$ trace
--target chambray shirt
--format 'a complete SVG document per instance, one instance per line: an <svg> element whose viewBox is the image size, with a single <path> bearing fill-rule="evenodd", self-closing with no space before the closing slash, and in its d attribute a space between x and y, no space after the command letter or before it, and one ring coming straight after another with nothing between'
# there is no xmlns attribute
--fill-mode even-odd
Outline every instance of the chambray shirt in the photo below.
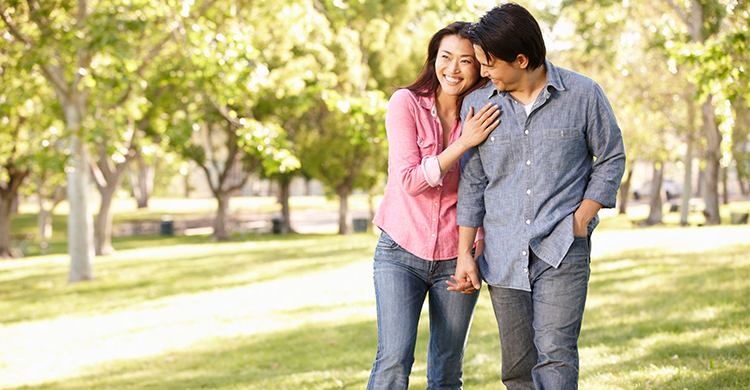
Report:
<svg viewBox="0 0 750 390"><path fill-rule="evenodd" d="M523 107L506 92L499 92L491 83L465 97L461 112L462 122L473 105L475 112L489 102L497 104L501 109L500 123L483 143L469 150L462 159L457 209L457 223L462 226L475 227L484 226L485 234L484 256L479 258L478 264L483 277L489 285L530 291L528 272L530 247L540 259L557 268L573 242L573 215L585 197L610 208L615 206L617 193L625 167L625 156L622 136L611 107L601 87L592 80L580 74L556 66L546 60L546 84L534 103L528 116ZM589 236L599 222L598 215L588 225Z"/></svg>

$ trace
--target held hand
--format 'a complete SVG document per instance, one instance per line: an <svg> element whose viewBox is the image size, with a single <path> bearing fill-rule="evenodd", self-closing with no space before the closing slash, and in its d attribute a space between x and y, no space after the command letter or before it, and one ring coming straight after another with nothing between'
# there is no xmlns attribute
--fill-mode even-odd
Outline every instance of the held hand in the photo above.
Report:
<svg viewBox="0 0 750 390"><path fill-rule="evenodd" d="M473 293L481 289L481 282L476 261L472 258L471 254L460 255L457 261L457 265L455 275L450 276L456 281L447 280L446 283L450 286L446 289L450 291L460 291L461 293L468 294Z"/></svg>
<svg viewBox="0 0 750 390"><path fill-rule="evenodd" d="M462 135L460 136L459 141L463 142L467 149L475 146L482 142L499 124L499 120L496 120L500 113L499 107L491 103L488 103L474 115L474 108L470 107L465 121L463 125Z"/></svg>

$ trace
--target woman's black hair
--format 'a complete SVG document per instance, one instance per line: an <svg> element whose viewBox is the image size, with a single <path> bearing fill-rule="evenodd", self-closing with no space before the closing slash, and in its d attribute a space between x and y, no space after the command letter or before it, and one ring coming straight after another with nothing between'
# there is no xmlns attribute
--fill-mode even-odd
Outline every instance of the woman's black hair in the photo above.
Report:
<svg viewBox="0 0 750 390"><path fill-rule="evenodd" d="M525 55L529 61L528 70L533 70L544 65L546 56L546 48L541 30L535 18L523 7L514 3L506 3L499 7L494 7L483 16L469 29L470 41L481 48L488 59L492 56L506 62L514 62L519 54Z"/></svg>

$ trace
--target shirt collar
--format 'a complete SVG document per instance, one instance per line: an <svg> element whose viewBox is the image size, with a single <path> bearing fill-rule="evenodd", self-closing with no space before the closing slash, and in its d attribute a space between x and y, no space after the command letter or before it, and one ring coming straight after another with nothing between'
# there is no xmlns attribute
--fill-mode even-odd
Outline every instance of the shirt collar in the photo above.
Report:
<svg viewBox="0 0 750 390"><path fill-rule="evenodd" d="M421 96L417 95L418 100L420 105L424 108L428 110L432 110L435 104L434 103L434 94L432 94L428 96Z"/></svg>
<svg viewBox="0 0 750 390"><path fill-rule="evenodd" d="M550 87L560 91L566 90L559 72L559 70L552 62L545 58L546 74L546 83L542 93L543 93L545 98L549 97L550 93L549 91ZM505 97L509 96L507 91L498 91L495 87L493 83L489 82L483 89L487 92L487 99L492 98L497 93Z"/></svg>

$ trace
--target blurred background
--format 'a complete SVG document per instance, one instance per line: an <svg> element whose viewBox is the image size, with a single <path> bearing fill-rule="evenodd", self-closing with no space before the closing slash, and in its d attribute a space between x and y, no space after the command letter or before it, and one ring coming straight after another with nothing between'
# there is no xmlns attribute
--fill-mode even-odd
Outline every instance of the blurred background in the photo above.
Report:
<svg viewBox="0 0 750 390"><path fill-rule="evenodd" d="M231 247L248 239L269 240L263 233L293 236L263 248L270 251L297 248L307 267L312 260L303 254L319 245L321 251L351 250L366 261L371 254L372 237L343 241L334 236L368 231L387 178L387 142L384 125L386 103L396 87L410 84L422 67L430 35L453 20L475 21L497 1L473 0L0 0L0 259L25 258L4 262L3 325L56 316L79 304L84 315L99 315L88 304L122 310L105 291L123 291L147 299L241 285L231 267L268 261L267 256L233 262L211 253L241 252L253 246ZM635 231L651 226L688 227L748 224L750 193L750 3L739 0L520 0L540 22L551 62L591 77L604 88L622 129L628 160L616 210L604 210L603 229L628 229L627 244L649 241ZM227 247L204 246L207 265L200 272L218 272L225 277L218 285L186 271L168 280L153 281L146 276L170 277L138 259L188 256L197 246L227 241ZM678 233L676 243L738 234ZM94 258L102 264L96 287L65 287L69 283L94 279ZM143 281L141 285L106 287L118 274ZM731 376L748 375L745 361L733 355ZM271 268L251 273L243 267L244 283L273 274ZM294 233L331 233L334 238L307 240ZM747 320L735 331L745 335L737 346L747 346ZM745 229L726 244L748 243ZM747 266L726 275L749 276ZM731 253L746 260L746 245ZM41 315L33 307L50 298ZM747 285L734 291L746 301ZM364 348L362 361L371 360L369 346ZM74 386L92 386L92 376ZM182 248L171 253L165 246L177 244ZM26 383L31 374L8 383ZM129 251L151 247L147 255ZM490 373L482 383L498 383ZM6 350L7 357L27 349ZM361 329L351 329L353 343ZM734 314L748 313L748 304ZM262 367L279 367L275 360ZM372 334L371 317L365 331Z"/></svg>

